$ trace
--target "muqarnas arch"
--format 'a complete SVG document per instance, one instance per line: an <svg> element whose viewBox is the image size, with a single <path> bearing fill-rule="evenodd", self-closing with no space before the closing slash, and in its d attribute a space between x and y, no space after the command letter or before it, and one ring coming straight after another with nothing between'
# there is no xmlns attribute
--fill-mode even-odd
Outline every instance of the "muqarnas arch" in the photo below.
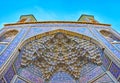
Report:
<svg viewBox="0 0 120 83"><path fill-rule="evenodd" d="M119 33L116 32L112 29L111 28L109 24L104 24L100 23L94 19L94 16L90 15L83 15L77 20L79 21L46 21L38 22L33 15L23 15L17 23L9 24L5 24L4 28L0 31L0 52L1 50L0 57L0 83L55 83L103 83L101 82L110 83L117 83L120 79L120 50ZM5 48L3 50L3 47L7 47Z"/></svg>
<svg viewBox="0 0 120 83"><path fill-rule="evenodd" d="M46 81L50 81L55 74L55 73L59 72L63 73L63 72L68 74L74 80L79 80L82 70L81 70L84 65L94 65L94 67L92 68L102 65L102 62L100 57L102 56L102 48L100 48L97 44L90 40L91 38L88 37L83 35L67 31L63 30L55 30L57 31L52 31L47 35L46 35L39 37L40 35L35 36L35 39L25 43L24 47L23 45L19 56L21 56L21 65L17 72L21 73L19 74L24 77L25 75L21 72L19 71L23 71L25 69L29 69L30 66L33 66L40 70L41 74L41 78ZM31 39L31 38L29 39L25 41L27 41ZM53 33L56 32L58 33ZM78 35L73 35L76 34ZM33 72L35 71L34 69ZM46 34L45 32L44 34Z"/></svg>

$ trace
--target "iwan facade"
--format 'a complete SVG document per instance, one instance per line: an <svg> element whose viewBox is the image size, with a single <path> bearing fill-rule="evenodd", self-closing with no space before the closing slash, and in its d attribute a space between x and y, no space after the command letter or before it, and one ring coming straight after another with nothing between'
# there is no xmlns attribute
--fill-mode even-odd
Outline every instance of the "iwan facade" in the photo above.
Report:
<svg viewBox="0 0 120 83"><path fill-rule="evenodd" d="M120 81L120 34L114 30L112 28L110 24L106 24L100 23L99 22L95 20L94 16L90 15L86 15L82 14L78 21L37 21L35 17L32 15L23 15L21 16L19 21L15 23L11 24L6 24L3 26L5 27L0 30L0 83L119 83Z"/></svg>

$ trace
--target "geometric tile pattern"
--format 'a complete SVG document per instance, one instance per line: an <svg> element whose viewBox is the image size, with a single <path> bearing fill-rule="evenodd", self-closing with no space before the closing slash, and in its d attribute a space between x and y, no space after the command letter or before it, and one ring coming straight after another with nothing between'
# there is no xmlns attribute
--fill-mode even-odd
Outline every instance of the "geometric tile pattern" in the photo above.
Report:
<svg viewBox="0 0 120 83"><path fill-rule="evenodd" d="M0 59L0 67L5 63L12 53L19 43L21 42L22 38L22 37L25 33L26 31L27 33L27 28L25 28L21 30L17 35L18 36L14 38L14 39L9 45L5 51L1 54Z"/></svg>
<svg viewBox="0 0 120 83"><path fill-rule="evenodd" d="M63 26L59 24L60 26L60 27L44 27L44 28L40 26L36 27L30 29L29 33L26 35L25 39L26 39L33 36L47 32L54 30L63 29L61 30L66 30L74 32L88 36L94 38L94 37L91 33L88 28L84 27L76 27L78 26L68 27L72 25L71 24L67 24L67 27L62 27ZM45 25L44 23L43 27ZM54 26L54 24L52 25ZM73 28L74 27L76 28Z"/></svg>
<svg viewBox="0 0 120 83"><path fill-rule="evenodd" d="M113 77L114 75L117 80L118 76L120 76L120 69L117 65L112 62L110 69L110 71L113 75Z"/></svg>
<svg viewBox="0 0 120 83"><path fill-rule="evenodd" d="M93 82L91 83L114 83L112 79L106 74L104 75Z"/></svg>
<svg viewBox="0 0 120 83"><path fill-rule="evenodd" d="M93 79L104 72L102 68L100 67L96 67L96 68L92 70L88 73L79 78L79 82L82 83L89 83L87 82Z"/></svg>
<svg viewBox="0 0 120 83"><path fill-rule="evenodd" d="M22 58L21 54L21 52L17 57L14 63L14 66L17 73L18 73L18 69L20 68L21 64L21 56Z"/></svg>
<svg viewBox="0 0 120 83"><path fill-rule="evenodd" d="M115 43L113 44L120 52L120 42L119 44Z"/></svg>
<svg viewBox="0 0 120 83"><path fill-rule="evenodd" d="M98 67L97 65L89 62L88 64L83 65L80 71L80 77L86 76L85 75L93 70Z"/></svg>
<svg viewBox="0 0 120 83"><path fill-rule="evenodd" d="M94 28L91 28L91 30L99 40L100 41L103 43L105 44L103 45L106 45L113 53L113 55L114 53L116 57L120 58L120 52L109 42Z"/></svg>
<svg viewBox="0 0 120 83"><path fill-rule="evenodd" d="M21 76L30 81L33 83L44 83L44 79L36 75L35 75L27 70L26 69L22 69L20 73L20 77Z"/></svg>
<svg viewBox="0 0 120 83"><path fill-rule="evenodd" d="M104 54L102 58L101 56L102 60L102 62L105 69L106 67L106 71L110 65L110 61L111 62L109 58Z"/></svg>
<svg viewBox="0 0 120 83"><path fill-rule="evenodd" d="M15 70L14 72L12 65L5 74L4 76L7 82L8 83L10 83L15 74Z"/></svg>
<svg viewBox="0 0 120 83"><path fill-rule="evenodd" d="M101 61L100 59L101 53L99 46L98 46L94 43L89 41L89 40L84 39L80 39L79 37L67 35L61 32L59 32L52 35L46 36L39 39L36 39L27 43L24 47L22 55L22 60L21 65L22 67L26 67L30 64L36 65L40 69L41 69L43 76L43 78L48 79L46 80L50 79L53 74L59 71L63 71L66 72L72 76L76 79L79 78L80 74L80 70L83 65L89 62L91 62L98 65L101 65Z"/></svg>
<svg viewBox="0 0 120 83"><path fill-rule="evenodd" d="M75 83L75 80L68 74L64 72L59 72L55 74L54 74L50 81L50 83Z"/></svg>
<svg viewBox="0 0 120 83"><path fill-rule="evenodd" d="M27 83L25 81L19 78L16 78L15 82L13 83Z"/></svg>
<svg viewBox="0 0 120 83"><path fill-rule="evenodd" d="M0 53L3 51L6 46L5 44L1 44L0 42Z"/></svg>

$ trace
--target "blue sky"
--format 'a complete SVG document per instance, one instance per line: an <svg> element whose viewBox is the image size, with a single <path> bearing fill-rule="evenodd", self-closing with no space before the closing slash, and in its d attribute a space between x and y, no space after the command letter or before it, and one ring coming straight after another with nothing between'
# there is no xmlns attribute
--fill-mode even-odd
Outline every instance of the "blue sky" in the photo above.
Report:
<svg viewBox="0 0 120 83"><path fill-rule="evenodd" d="M112 28L120 32L120 0L2 0L0 3L0 28L3 28L3 24L10 23L14 23L18 21L20 16L20 15L33 14L36 18L38 21L55 20L63 20L67 21L68 20L75 21L79 18L81 14L87 14L94 15L96 19L97 20L102 23L105 23L112 24Z"/></svg>

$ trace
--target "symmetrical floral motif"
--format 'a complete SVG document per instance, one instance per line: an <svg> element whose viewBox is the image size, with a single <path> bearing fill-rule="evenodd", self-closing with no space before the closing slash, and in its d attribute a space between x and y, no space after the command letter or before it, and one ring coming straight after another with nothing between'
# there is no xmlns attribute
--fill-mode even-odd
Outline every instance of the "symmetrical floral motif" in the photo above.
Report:
<svg viewBox="0 0 120 83"><path fill-rule="evenodd" d="M26 44L23 49L24 50L22 54L22 61L21 65L24 67L26 67L31 64L36 65L41 71L43 75L43 79L44 78L47 80L49 80L53 74L59 71L67 72L69 74L74 78L77 79L80 77L80 70L83 65L88 63L89 62L96 63L94 64L101 65L101 61L100 58L101 52L99 47L95 44L90 41L84 39L80 39L79 37L67 35L63 33L59 32L53 35L43 37L39 39L34 40Z"/></svg>
<svg viewBox="0 0 120 83"><path fill-rule="evenodd" d="M117 77L120 76L120 68L115 64L113 62L110 68L110 72L114 75L112 76L115 76L115 78L119 78Z"/></svg>

